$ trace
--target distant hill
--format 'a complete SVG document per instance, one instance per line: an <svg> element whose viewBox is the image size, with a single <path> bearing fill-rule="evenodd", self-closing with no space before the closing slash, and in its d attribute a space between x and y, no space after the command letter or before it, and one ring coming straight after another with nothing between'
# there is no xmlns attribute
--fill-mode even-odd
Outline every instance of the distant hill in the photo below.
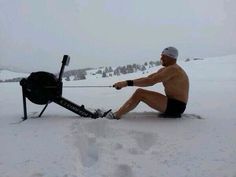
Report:
<svg viewBox="0 0 236 177"><path fill-rule="evenodd" d="M12 71L5 69L0 69L0 82L17 82L22 78L26 77L30 74L26 73L21 73Z"/></svg>
<svg viewBox="0 0 236 177"><path fill-rule="evenodd" d="M106 78L104 77L109 77L122 75L126 74L133 73L140 71L143 72L149 68L150 68L161 65L159 61L149 61L151 62L146 62L143 64L129 64L127 65L114 67L108 66L96 68L79 69L75 70L71 70L64 72L63 77L66 81L75 80L83 80L92 77L100 78L101 77Z"/></svg>
<svg viewBox="0 0 236 177"><path fill-rule="evenodd" d="M160 65L160 61L148 61L150 62L145 62L142 64L131 64L120 66L113 67L109 66L105 66L96 68L89 68L77 69L65 71L63 75L63 79L67 81L78 80L84 80L90 78L103 78L116 76L128 74L133 73L140 72L144 73L148 71L148 69L155 67ZM0 69L0 82L19 82L22 78L27 77L28 77L30 73L21 73L12 71L5 69ZM198 57L192 58L188 58L180 62L190 62L206 60L219 59L221 58L225 60L232 58L236 58L236 55L227 55L229 56L216 57L206 58L208 59L202 58L196 58ZM59 73L55 73L56 76Z"/></svg>
<svg viewBox="0 0 236 177"><path fill-rule="evenodd" d="M78 69L66 71L64 72L63 77L66 81L77 80L82 80L93 77L97 78L104 77L102 78L116 76L132 73L139 72L143 72L148 69L156 66L160 65L160 61L148 61L150 62L146 62L143 64L130 64L122 66L113 67L109 66L107 66L96 68L90 68ZM19 82L22 78L30 76L29 75L29 73L21 73L15 72L8 70L0 70L0 82ZM58 76L58 73L54 74Z"/></svg>

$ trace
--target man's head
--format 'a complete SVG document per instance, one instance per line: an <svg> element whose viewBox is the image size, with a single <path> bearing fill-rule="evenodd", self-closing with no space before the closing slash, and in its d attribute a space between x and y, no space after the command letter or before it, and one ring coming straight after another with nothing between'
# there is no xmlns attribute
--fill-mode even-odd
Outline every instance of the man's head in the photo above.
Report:
<svg viewBox="0 0 236 177"><path fill-rule="evenodd" d="M161 54L161 58L160 59L163 66L168 66L176 63L176 61L178 57L178 50L174 47L168 47L164 49Z"/></svg>

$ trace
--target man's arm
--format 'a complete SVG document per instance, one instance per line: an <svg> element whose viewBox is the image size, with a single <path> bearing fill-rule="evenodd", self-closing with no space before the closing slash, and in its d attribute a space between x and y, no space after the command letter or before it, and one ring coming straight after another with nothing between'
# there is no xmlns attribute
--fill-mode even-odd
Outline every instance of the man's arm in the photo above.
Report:
<svg viewBox="0 0 236 177"><path fill-rule="evenodd" d="M175 73L175 68L173 67L166 67L168 68L163 68L161 69L157 72L150 75L146 77L141 78L133 80L134 86L144 87L151 86L157 83L165 81L171 78Z"/></svg>
<svg viewBox="0 0 236 177"><path fill-rule="evenodd" d="M142 87L146 87L154 85L152 82L152 80L154 77L155 76L159 73L165 69L163 68L160 69L156 72L149 75L150 76L140 78L133 80L133 85L136 86Z"/></svg>
<svg viewBox="0 0 236 177"><path fill-rule="evenodd" d="M169 78L173 76L174 72L171 66L167 68L162 68L155 73L152 74L146 77L136 79L132 81L134 86L144 87L151 86L159 82L162 82L169 79ZM127 86L127 82L125 81L121 81L123 82L118 82L114 84L114 87L118 89L120 89Z"/></svg>

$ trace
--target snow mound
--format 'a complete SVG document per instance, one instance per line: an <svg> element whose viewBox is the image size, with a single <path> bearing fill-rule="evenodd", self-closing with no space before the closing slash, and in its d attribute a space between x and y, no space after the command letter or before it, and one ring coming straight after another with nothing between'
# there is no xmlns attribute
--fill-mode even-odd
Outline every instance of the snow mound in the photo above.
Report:
<svg viewBox="0 0 236 177"><path fill-rule="evenodd" d="M0 80L4 81L10 79L22 77L23 79L23 77L27 77L30 75L26 73L20 73L7 70L0 70Z"/></svg>

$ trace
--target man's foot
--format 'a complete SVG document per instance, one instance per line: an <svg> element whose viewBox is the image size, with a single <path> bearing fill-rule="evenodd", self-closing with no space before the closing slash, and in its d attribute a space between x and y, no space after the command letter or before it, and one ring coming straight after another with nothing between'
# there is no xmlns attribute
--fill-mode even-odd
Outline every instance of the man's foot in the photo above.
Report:
<svg viewBox="0 0 236 177"><path fill-rule="evenodd" d="M110 119L114 119L118 120L119 119L114 113L110 111L105 117L105 118Z"/></svg>
<svg viewBox="0 0 236 177"><path fill-rule="evenodd" d="M94 113L98 119L100 117L101 118L106 117L106 116L110 111L111 113L111 109L107 111L102 110L100 109L96 109Z"/></svg>
<svg viewBox="0 0 236 177"><path fill-rule="evenodd" d="M104 113L101 109L96 109L94 113L96 116L97 117L102 117Z"/></svg>

